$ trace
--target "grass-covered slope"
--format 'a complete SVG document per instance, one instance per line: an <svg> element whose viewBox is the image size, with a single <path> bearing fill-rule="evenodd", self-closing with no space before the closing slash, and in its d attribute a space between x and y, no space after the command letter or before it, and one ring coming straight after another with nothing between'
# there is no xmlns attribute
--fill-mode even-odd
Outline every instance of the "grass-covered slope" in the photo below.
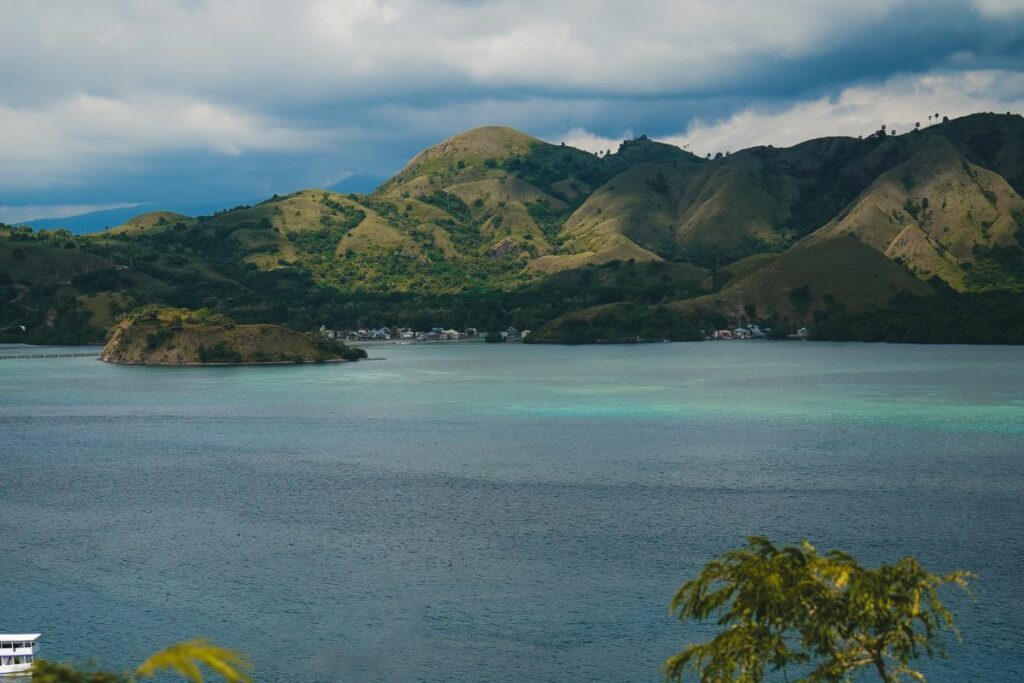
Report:
<svg viewBox="0 0 1024 683"><path fill-rule="evenodd" d="M173 296L179 287L128 265L130 258L120 263L108 254L83 248L87 240L61 232L28 238L25 229L0 230L0 328L8 328L0 338L35 343L97 343L103 340L105 331L119 315L143 302L154 301ZM19 326L26 326L27 332L21 334Z"/></svg>
<svg viewBox="0 0 1024 683"><path fill-rule="evenodd" d="M1002 266L996 254L1021 251L1024 234L1024 202L1002 176L968 162L945 137L922 136L909 159L883 174L842 213L806 240L809 245L844 235L850 235L899 262L923 279L938 277L958 291L992 289L1001 285L1018 286L1020 281L1011 273L1001 272Z"/></svg>
<svg viewBox="0 0 1024 683"><path fill-rule="evenodd" d="M704 164L658 163L633 165L598 189L567 219L561 237L567 253L538 259L531 266L546 273L585 262L623 258L680 260L717 268L749 255L782 252L826 225L829 229L814 240L827 239L838 232L857 232L849 226L833 228L850 215L881 227L881 220L900 226L880 250L908 265L924 279L937 274L959 290L1003 287L1020 277L1006 264L1021 241L1013 236L1023 223L1015 184L1024 179L1024 121L1018 116L976 115L899 136L877 134L862 138L823 138L787 148L759 147L741 151ZM911 222L920 224L899 235ZM946 248L958 253L949 258Z"/></svg>
<svg viewBox="0 0 1024 683"><path fill-rule="evenodd" d="M702 338L703 334L724 325L730 327L756 320L787 330L835 311L856 313L889 301L898 296L930 297L934 294L933 288L869 246L848 237L839 237L799 250L794 250L757 264L750 263L745 276L736 277L718 292L673 300L666 298L659 302L603 304L569 312L554 319L535 333L536 340L578 343L637 339L649 341L663 339L679 340Z"/></svg>
<svg viewBox="0 0 1024 683"><path fill-rule="evenodd" d="M124 223L111 229L111 234L130 233L140 232L147 229L167 225L181 221L191 220L189 216L169 211L155 211L138 215L128 220Z"/></svg>
<svg viewBox="0 0 1024 683"><path fill-rule="evenodd" d="M702 161L686 151L642 137L622 143L616 152L601 157L566 146L551 144L508 128L488 127L469 131L429 148L412 159L396 176L374 193L382 200L413 207L414 217L416 202L427 202L446 210L456 221L464 217L475 227L469 230L476 239L465 240L467 250L501 260L512 258L527 267L525 273L550 273L570 267L634 258L645 260L658 258L626 239L613 236L608 244L601 244L598 255L579 240L567 242L562 228L571 211L612 178L633 166L655 162L677 165L696 165Z"/></svg>
<svg viewBox="0 0 1024 683"><path fill-rule="evenodd" d="M646 257L688 261L707 267L719 267L751 254L784 251L802 237L823 226L877 177L900 161L907 141L880 137L860 141L849 138L825 138L785 149L757 147L701 164L651 163L631 166L591 195L566 222L562 237L572 253L599 253L606 249L647 251Z"/></svg>
<svg viewBox="0 0 1024 683"><path fill-rule="evenodd" d="M531 269L548 273L589 264L599 264L617 260L658 261L674 246L671 198L666 195L667 178L674 178L690 169L689 165L678 169L674 165L643 163L623 172L593 193L568 219L560 236L565 246L563 254L543 256L530 264Z"/></svg>
<svg viewBox="0 0 1024 683"><path fill-rule="evenodd" d="M247 364L356 360L367 355L360 349L349 348L340 343L325 339L316 333L305 334L277 325L267 324L237 325L230 318L204 310L196 311L156 306L148 306L128 316L114 327L109 340L101 353L101 360L118 364L170 365Z"/></svg>
<svg viewBox="0 0 1024 683"><path fill-rule="evenodd" d="M934 288L865 243L846 236L821 241L802 249L792 249L747 275L727 285L721 291L674 303L672 308L684 312L699 310L719 312L734 320L767 319L778 321L807 321L813 318L814 313L836 307L857 311L886 302L898 295L930 296Z"/></svg>
<svg viewBox="0 0 1024 683"><path fill-rule="evenodd" d="M996 173L1005 179L1018 194L1024 195L1024 116L1008 114L979 113L962 117L923 129L921 134L942 136L952 143L961 154L972 163Z"/></svg>
<svg viewBox="0 0 1024 683"><path fill-rule="evenodd" d="M534 148L548 145L542 141L509 127L491 126L473 129L448 139L417 154L391 179L378 189L378 193L388 194L399 188L405 191L419 193L442 189L456 182L467 182L500 175L497 167L511 159L528 155Z"/></svg>

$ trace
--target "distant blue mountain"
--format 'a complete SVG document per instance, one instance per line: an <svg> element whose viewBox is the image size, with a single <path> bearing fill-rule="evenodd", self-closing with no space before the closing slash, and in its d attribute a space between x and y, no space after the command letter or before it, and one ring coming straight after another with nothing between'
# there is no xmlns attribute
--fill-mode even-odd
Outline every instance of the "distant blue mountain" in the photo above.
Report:
<svg viewBox="0 0 1024 683"><path fill-rule="evenodd" d="M166 204L141 204L137 206L96 211L62 218L40 218L22 222L18 225L26 225L38 230L54 230L62 227L75 234L82 234L99 231L107 227L113 227L121 224L134 216L152 211L163 210L173 211L191 216L211 214L215 211L231 207L243 203L255 203L253 202L238 202L198 203L194 204L170 202Z"/></svg>
<svg viewBox="0 0 1024 683"><path fill-rule="evenodd" d="M63 228L75 234L82 234L99 231L122 224L129 219L140 214L160 210L172 211L190 216L209 215L216 211L232 208L241 204L254 205L267 198L259 197L240 201L193 203L170 202L166 203L147 203L132 207L102 210L61 218L39 218L21 222L17 224L29 226L36 230L52 230ZM384 176L365 174L355 174L324 189L340 193L370 193L386 180Z"/></svg>

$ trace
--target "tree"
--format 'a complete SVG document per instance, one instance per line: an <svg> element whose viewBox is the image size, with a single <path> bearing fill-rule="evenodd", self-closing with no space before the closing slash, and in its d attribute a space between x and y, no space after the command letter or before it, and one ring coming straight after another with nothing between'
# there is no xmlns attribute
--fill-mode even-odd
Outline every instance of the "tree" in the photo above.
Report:
<svg viewBox="0 0 1024 683"><path fill-rule="evenodd" d="M835 549L821 556L809 542L779 549L764 537L752 536L744 548L728 552L706 564L698 577L680 586L669 608L682 621L716 619L723 631L706 643L690 644L663 663L666 680L680 681L691 669L700 681L755 683L763 681L766 671L786 671L790 665L806 672L805 683L839 683L863 667L873 668L884 683L925 678L909 665L922 654L946 656L938 635L947 627L959 637L952 614L939 599L938 587L951 583L966 590L970 572L956 571L941 576L927 572L913 556L873 569L863 567L852 557Z"/></svg>
<svg viewBox="0 0 1024 683"><path fill-rule="evenodd" d="M199 665L204 665L218 674L228 683L252 683L248 672L252 667L245 657L238 652L216 646L202 638L173 645L152 655L141 664L132 675L87 669L81 670L68 665L41 660L34 662L32 677L33 683L137 683L138 679L151 677L161 670L169 670L183 676L193 683L203 683L204 678Z"/></svg>

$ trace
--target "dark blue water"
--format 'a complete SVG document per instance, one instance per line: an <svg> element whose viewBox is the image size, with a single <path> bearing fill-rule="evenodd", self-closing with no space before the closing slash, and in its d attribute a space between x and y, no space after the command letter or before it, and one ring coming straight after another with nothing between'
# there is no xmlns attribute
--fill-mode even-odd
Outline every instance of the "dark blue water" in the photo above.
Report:
<svg viewBox="0 0 1024 683"><path fill-rule="evenodd" d="M914 554L935 572L961 568L977 571L976 602L949 593L965 642L950 642L950 659L923 665L932 682L1024 680L1024 575L1024 348L737 342L577 348L458 344L375 348L386 361L320 366L173 369L118 367L87 359L0 361L0 631L43 631L46 656L75 661L95 656L108 668L127 669L165 644L201 635L251 654L259 681L495 681L554 680L657 681L661 660L706 631L672 620L666 609L674 589L710 558L757 532L784 543L807 538L823 549L842 547L870 564Z"/></svg>

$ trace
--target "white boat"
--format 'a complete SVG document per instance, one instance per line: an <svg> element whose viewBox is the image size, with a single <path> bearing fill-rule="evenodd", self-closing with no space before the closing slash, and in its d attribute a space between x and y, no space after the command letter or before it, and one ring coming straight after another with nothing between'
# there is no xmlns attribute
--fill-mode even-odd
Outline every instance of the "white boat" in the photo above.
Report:
<svg viewBox="0 0 1024 683"><path fill-rule="evenodd" d="M33 634L0 634L0 676L8 674L26 673L31 671L33 663L38 654L38 640L42 634L37 633Z"/></svg>

